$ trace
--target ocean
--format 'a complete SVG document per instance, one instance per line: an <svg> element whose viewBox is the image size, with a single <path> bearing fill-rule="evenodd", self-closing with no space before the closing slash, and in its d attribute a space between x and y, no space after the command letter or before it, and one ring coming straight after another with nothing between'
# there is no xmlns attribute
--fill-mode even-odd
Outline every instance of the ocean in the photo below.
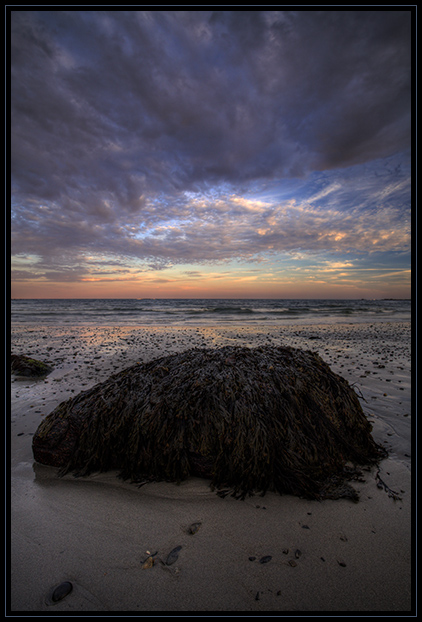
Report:
<svg viewBox="0 0 422 622"><path fill-rule="evenodd" d="M395 300L343 299L339 300L317 299L17 299L11 301L11 325L64 326L68 325L89 326L178 326L266 325L334 323L352 322L401 321L411 320L411 300Z"/></svg>

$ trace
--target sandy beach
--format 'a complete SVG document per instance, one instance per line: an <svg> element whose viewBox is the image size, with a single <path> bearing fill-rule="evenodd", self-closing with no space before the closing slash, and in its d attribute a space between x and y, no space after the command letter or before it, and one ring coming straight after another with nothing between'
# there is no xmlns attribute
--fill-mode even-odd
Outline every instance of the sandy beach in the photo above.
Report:
<svg viewBox="0 0 422 622"><path fill-rule="evenodd" d="M229 327L59 327L13 326L11 344L13 353L30 355L54 366L54 372L39 381L12 376L10 424L11 436L11 612L45 612L52 615L68 612L196 612L412 612L412 589L411 422L411 331L409 322L364 322L344 324ZM359 504L346 499L318 502L287 495L256 495L241 501L228 496L222 499L211 490L208 481L192 477L179 485L161 482L140 487L117 478L114 471L83 478L57 477L57 469L33 463L31 440L39 424L58 404L130 365L194 347L215 347L227 345L287 345L317 351L333 370L354 385L373 428L374 439L386 447L390 455L376 468L363 471L362 481L353 484L360 494ZM53 587L64 581L72 581L74 591L55 604L48 598ZM160 562L176 547L180 547L177 561L169 567ZM157 551L153 567L143 568L144 560ZM188 528L194 523L201 523L193 535ZM394 490L401 499L393 499L388 490Z"/></svg>

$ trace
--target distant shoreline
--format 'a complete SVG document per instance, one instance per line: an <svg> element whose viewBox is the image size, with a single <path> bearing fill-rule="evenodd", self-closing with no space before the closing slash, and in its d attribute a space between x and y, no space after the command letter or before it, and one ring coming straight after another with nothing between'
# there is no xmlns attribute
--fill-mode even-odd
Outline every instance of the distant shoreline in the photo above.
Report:
<svg viewBox="0 0 422 622"><path fill-rule="evenodd" d="M306 300L321 301L325 300L328 301L411 301L413 298L330 298L246 298L242 297L236 298L214 298L210 297L204 298L200 297L190 298L140 298L136 297L126 298L119 298L111 297L103 298L87 297L85 298L11 298L10 301L15 301L46 300L44 301L53 300L57 301L64 300L87 300L85 301L92 300L121 300L144 301L188 300L192 301L207 300L220 300L224 301L233 300L245 300L250 301L257 300L276 301L295 300L302 301Z"/></svg>

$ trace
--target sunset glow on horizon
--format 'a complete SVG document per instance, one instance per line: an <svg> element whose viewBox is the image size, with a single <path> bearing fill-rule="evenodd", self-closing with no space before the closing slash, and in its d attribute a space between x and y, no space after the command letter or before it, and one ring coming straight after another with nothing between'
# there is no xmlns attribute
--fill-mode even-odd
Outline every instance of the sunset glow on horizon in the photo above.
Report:
<svg viewBox="0 0 422 622"><path fill-rule="evenodd" d="M12 298L409 298L411 290L411 135L411 11L23 11L11 11L11 186Z"/></svg>

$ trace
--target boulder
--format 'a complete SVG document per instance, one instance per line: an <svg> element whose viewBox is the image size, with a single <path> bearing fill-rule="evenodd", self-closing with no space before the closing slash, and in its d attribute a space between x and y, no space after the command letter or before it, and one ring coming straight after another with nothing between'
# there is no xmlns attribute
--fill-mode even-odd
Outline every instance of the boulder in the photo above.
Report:
<svg viewBox="0 0 422 622"><path fill-rule="evenodd" d="M314 498L335 497L334 489L349 490L343 483L351 473L350 465L374 464L385 456L385 450L375 443L371 435L371 428L355 392L345 379L334 373L318 354L289 347L265 347L253 348L228 346L218 349L194 349L130 367L60 405L42 422L33 438L33 451L36 462L59 467L61 474L72 472L79 475L116 468L122 477L136 481L160 479L179 482L192 475L208 478L216 489L226 488L241 496L257 491L269 490Z"/></svg>

